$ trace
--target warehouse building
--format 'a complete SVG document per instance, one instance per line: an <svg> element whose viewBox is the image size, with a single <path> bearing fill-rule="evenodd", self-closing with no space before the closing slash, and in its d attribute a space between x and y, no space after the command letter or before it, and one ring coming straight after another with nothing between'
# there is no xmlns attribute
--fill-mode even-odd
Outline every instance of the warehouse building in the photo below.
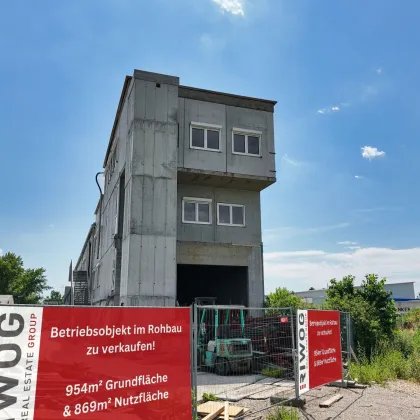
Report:
<svg viewBox="0 0 420 420"><path fill-rule="evenodd" d="M261 225L261 191L276 182L274 139L274 101L253 98L183 86L177 77L135 70L133 76L126 76L104 161L105 184L95 212L95 218L74 269L74 277L87 284L88 300L95 305L165 306L190 305L196 297L215 297L218 304L242 304L261 308L264 298L263 252Z"/></svg>

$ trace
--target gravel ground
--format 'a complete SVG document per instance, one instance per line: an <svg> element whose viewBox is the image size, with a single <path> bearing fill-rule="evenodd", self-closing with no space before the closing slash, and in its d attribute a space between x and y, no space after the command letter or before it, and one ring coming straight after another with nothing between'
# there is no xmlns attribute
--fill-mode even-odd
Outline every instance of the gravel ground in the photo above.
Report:
<svg viewBox="0 0 420 420"><path fill-rule="evenodd" d="M304 409L300 411L300 418L312 420L367 420L371 419L402 420L420 420L420 385L410 383L403 381L395 381L384 387L376 385L362 389L344 389L329 387L323 387L305 394L306 404ZM257 401L252 401L244 399L238 405L251 408L254 412L258 410L269 406L269 400ZM325 401L336 394L344 395L342 399L334 404L329 408L320 408L319 403ZM265 411L253 416L246 417L246 420L257 419L265 419L268 411Z"/></svg>

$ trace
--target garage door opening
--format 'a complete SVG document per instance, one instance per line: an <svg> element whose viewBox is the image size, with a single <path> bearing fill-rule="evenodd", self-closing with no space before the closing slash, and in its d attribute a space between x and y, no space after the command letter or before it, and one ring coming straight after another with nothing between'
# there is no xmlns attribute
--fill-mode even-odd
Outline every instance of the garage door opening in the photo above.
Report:
<svg viewBox="0 0 420 420"><path fill-rule="evenodd" d="M219 266L199 265L179 265L177 267L177 300L180 306L187 306L192 304L196 297L216 297L216 304L223 305L243 305L248 306L248 267Z"/></svg>

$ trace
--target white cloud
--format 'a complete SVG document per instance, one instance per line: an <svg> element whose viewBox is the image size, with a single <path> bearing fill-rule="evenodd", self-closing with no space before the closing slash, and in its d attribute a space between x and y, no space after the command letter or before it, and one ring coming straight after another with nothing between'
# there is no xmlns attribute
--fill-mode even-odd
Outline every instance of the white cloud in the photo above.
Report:
<svg viewBox="0 0 420 420"><path fill-rule="evenodd" d="M301 162L291 158L286 154L281 157L281 160L293 166L299 166L303 163Z"/></svg>
<svg viewBox="0 0 420 420"><path fill-rule="evenodd" d="M357 248L348 252L330 253L323 251L269 252L264 254L264 268L266 288L266 292L272 291L277 287L286 287L295 291L306 290L311 287L320 288L326 287L330 279L335 278L341 279L344 275L353 274L360 282L364 275L370 273L375 273L391 282L406 281L414 281L420 277L420 248L402 249L376 248Z"/></svg>
<svg viewBox="0 0 420 420"><path fill-rule="evenodd" d="M384 151L380 151L375 147L369 146L365 146L361 148L362 152L362 157L366 159L371 160L378 157L382 157L385 156L385 152Z"/></svg>
<svg viewBox="0 0 420 420"><path fill-rule="evenodd" d="M376 68L376 73L380 75L381 73L382 75L383 69L382 68L378 68L377 70Z"/></svg>
<svg viewBox="0 0 420 420"><path fill-rule="evenodd" d="M359 175L355 175L355 178L358 179L363 179L366 177Z"/></svg>
<svg viewBox="0 0 420 420"><path fill-rule="evenodd" d="M297 236L308 235L322 233L338 229L342 229L350 226L350 223L346 222L336 224L324 226L312 227L303 227L305 228L297 227L284 227L264 230L264 241L271 241L277 239L282 239L289 238Z"/></svg>
<svg viewBox="0 0 420 420"><path fill-rule="evenodd" d="M373 208L357 209L353 211L360 213L383 212L381 211L401 211L404 209L401 207L375 207Z"/></svg>
<svg viewBox="0 0 420 420"><path fill-rule="evenodd" d="M3 250L1 248L0 250L0 256L4 255L3 254Z"/></svg>
<svg viewBox="0 0 420 420"><path fill-rule="evenodd" d="M221 8L223 12L227 12L232 14L234 15L243 16L245 15L244 4L244 0L211 0L215 3Z"/></svg>
<svg viewBox="0 0 420 420"><path fill-rule="evenodd" d="M347 241L341 241L336 243L339 245L357 245L358 243L359 242Z"/></svg>
<svg viewBox="0 0 420 420"><path fill-rule="evenodd" d="M317 114L327 114L336 112L340 111L341 107L337 105L329 107L325 108L324 108L317 110Z"/></svg>

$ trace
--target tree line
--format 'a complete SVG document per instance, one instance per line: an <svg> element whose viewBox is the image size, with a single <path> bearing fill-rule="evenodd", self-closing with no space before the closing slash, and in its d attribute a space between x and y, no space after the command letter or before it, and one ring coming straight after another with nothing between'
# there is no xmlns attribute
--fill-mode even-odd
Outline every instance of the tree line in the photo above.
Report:
<svg viewBox="0 0 420 420"><path fill-rule="evenodd" d="M59 304L63 304L63 298L60 292L55 290L49 285L46 277L44 268L28 269L24 268L23 258L13 253L9 252L0 257L0 295L12 295L15 304L37 304L46 303L53 301ZM50 292L46 298L44 294Z"/></svg>

